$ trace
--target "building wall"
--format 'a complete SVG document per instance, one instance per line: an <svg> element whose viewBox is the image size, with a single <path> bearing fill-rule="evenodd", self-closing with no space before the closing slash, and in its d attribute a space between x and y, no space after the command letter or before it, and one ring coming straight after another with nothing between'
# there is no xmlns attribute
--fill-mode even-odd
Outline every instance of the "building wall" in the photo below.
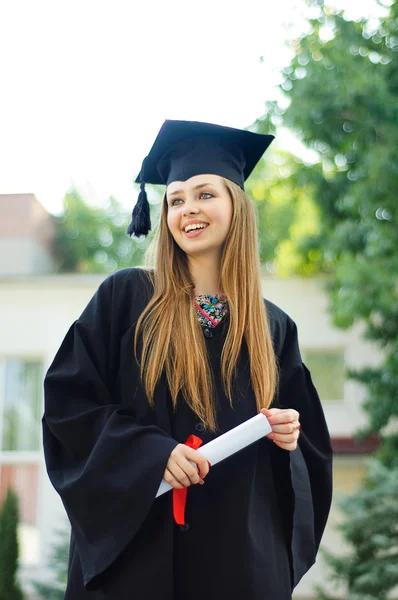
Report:
<svg viewBox="0 0 398 600"><path fill-rule="evenodd" d="M54 259L52 255L52 241L55 228L53 218L38 201L34 194L0 194L0 276L38 274L51 273L54 269Z"/></svg>
<svg viewBox="0 0 398 600"><path fill-rule="evenodd" d="M52 218L33 193L27 193L25 194L0 194L0 237L37 237L40 233L43 240L51 239L51 234L53 233Z"/></svg>
<svg viewBox="0 0 398 600"><path fill-rule="evenodd" d="M280 279L273 277L264 277L262 287L264 296L276 304L288 313L298 326L299 340L300 347L303 352L307 349L339 349L344 353L345 365L351 368L356 368L365 365L378 365L382 358L380 351L376 345L364 341L361 335L363 328L359 325L348 331L338 329L333 326L328 310L328 298L324 290L325 280L321 278L308 280L300 278ZM337 437L342 436L351 436L365 421L364 413L360 409L360 405L364 398L364 389L356 383L351 381L346 381L344 385L344 398L340 401L324 402L324 408L332 435Z"/></svg>
<svg viewBox="0 0 398 600"><path fill-rule="evenodd" d="M8 357L18 357L40 359L43 363L44 371L48 368L62 340L71 324L79 315L101 282L102 276L54 276L43 276L7 278L0 280L0 360ZM380 360L380 355L374 347L363 342L360 336L360 328L346 332L333 329L327 313L327 300L321 280L304 281L299 279L281 280L268 276L263 279L263 295L283 308L298 324L301 349L342 349L346 362L351 366L358 366ZM38 452L10 453L0 453L0 463L33 464L37 466L36 515L36 527L26 525L22 535L22 575L25 581L45 575L45 563L56 528L66 521L61 502L49 483L45 470L42 453ZM364 392L356 383L345 383L343 398L323 404L332 436L350 436L364 420L360 407ZM364 468L364 460L360 458L341 458L335 461L335 484L338 491L350 491L359 481ZM295 598L310 598L313 582L324 579L324 568L320 560L299 585ZM338 509L334 507L324 540L325 547L340 549L341 542L332 527L340 519Z"/></svg>
<svg viewBox="0 0 398 600"><path fill-rule="evenodd" d="M54 262L45 248L34 239L14 236L7 238L0 238L0 272L3 277L8 276L36 274L45 274L53 271Z"/></svg>

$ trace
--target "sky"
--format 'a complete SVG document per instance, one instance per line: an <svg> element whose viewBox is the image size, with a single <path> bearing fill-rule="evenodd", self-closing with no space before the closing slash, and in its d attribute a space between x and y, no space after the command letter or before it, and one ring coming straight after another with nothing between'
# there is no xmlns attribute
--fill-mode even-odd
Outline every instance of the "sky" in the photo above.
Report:
<svg viewBox="0 0 398 600"><path fill-rule="evenodd" d="M111 194L126 206L134 204L137 193L133 183L164 119L183 119L212 122L233 127L247 127L264 113L264 101L276 98L281 69L289 63L290 52L284 41L300 34L306 27L303 16L304 0L242 0L202 0L195 2L184 0L107 0L63 0L23 0L14 2L0 0L0 193L33 193L50 212L59 213L65 192L74 184L92 204L102 204ZM330 0L329 6L345 9L346 18L378 15L374 0ZM287 132L282 132L277 141L280 146L302 152L299 143Z"/></svg>

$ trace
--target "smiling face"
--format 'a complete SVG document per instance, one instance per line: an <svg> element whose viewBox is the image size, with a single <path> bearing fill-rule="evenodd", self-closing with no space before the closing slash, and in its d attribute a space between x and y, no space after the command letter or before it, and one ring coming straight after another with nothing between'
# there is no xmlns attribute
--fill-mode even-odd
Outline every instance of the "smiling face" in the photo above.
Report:
<svg viewBox="0 0 398 600"><path fill-rule="evenodd" d="M232 200L220 177L216 175L197 175L184 182L172 182L167 189L167 225L177 245L188 255L194 255L200 253L211 254L215 253L220 256L222 247L226 239L232 219Z"/></svg>

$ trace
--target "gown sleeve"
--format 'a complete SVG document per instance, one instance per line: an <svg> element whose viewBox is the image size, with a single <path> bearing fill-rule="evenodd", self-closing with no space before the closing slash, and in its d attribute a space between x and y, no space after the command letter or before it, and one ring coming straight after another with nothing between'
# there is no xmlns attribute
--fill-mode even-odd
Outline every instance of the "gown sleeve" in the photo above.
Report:
<svg viewBox="0 0 398 600"><path fill-rule="evenodd" d="M154 500L170 454L178 442L157 426L136 424L134 417L134 409L115 402L112 392L119 348L118 311L114 301L114 281L111 276L101 286L79 319L72 325L47 373L45 380L45 410L43 418L43 438L45 459L50 480L61 497L69 518L82 569L85 587L95 589L95 578L111 565L135 535L143 522Z"/></svg>
<svg viewBox="0 0 398 600"><path fill-rule="evenodd" d="M280 356L280 376L279 389L274 407L283 408L295 408L300 414L301 427L297 450L289 453L273 444L272 449L274 457L274 474L279 492L282 515L290 545L290 555L293 587L295 587L302 577L314 563L329 512L332 498L332 450L329 434L319 396L312 382L310 373L302 361L299 349L296 324L288 317L285 337Z"/></svg>

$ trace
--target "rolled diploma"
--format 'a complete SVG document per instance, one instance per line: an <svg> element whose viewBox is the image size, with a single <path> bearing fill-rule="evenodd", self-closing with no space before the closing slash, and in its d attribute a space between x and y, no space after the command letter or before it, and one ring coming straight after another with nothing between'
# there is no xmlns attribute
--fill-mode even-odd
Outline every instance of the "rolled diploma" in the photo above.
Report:
<svg viewBox="0 0 398 600"><path fill-rule="evenodd" d="M257 441L272 431L272 429L265 415L260 413L255 416L204 445L197 450L202 455L209 461L212 466ZM172 489L172 486L162 479L156 497L157 497Z"/></svg>

